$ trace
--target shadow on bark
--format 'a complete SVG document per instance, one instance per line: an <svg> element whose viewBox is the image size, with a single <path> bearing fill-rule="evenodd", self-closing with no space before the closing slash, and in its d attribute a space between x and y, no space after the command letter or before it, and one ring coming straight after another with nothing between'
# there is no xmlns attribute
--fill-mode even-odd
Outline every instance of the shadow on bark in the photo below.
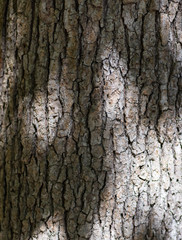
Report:
<svg viewBox="0 0 182 240"><path fill-rule="evenodd" d="M124 5L117 1L115 7L105 0L103 4L96 5L83 3L82 7L74 3L71 7L60 3L58 16L54 5L48 6L55 13L56 23L48 17L50 11L44 9L39 14L37 8L39 3L31 4L31 21L21 28L19 34L28 29L30 36L30 42L26 42L26 37L21 37L19 43L13 45L12 49L6 45L11 44L17 37L4 41L4 67L7 71L2 78L2 85L8 88L9 94L3 89L2 124L2 143L1 147L3 194L1 206L2 218L3 239L20 239L24 240L33 239L116 239L123 238L140 240L144 239L146 233L141 233L142 226L134 227L134 223L142 221L146 229L150 216L150 212L153 207L153 203L149 203L150 209L143 214L141 209L144 207L140 193L134 197L131 182L136 182L131 177L133 160L136 156L143 153L146 146L153 143L146 143L146 133L153 130L159 143L162 144L166 141L173 141L181 104L181 89L180 60L176 61L170 48L161 45L160 29L156 26L159 22L159 12L150 10L150 3L147 7L147 12L140 17L134 17L133 25L135 32L139 28L137 33L129 30L131 26L124 12L129 13L131 6L136 15L138 4ZM65 9L74 10L73 18L77 17L77 23L67 21L63 19L73 15ZM150 180L139 173L139 177L148 187ZM151 31L147 29L151 19L155 22ZM6 53L12 54L13 66L9 62ZM147 239L160 239L153 235L148 233ZM92 18L93 11L98 20L94 22ZM5 37L9 35L6 22ZM151 45L146 45L148 37ZM140 170L145 165L141 163ZM120 16L117 23L116 16ZM8 9L5 14L7 19Z"/></svg>

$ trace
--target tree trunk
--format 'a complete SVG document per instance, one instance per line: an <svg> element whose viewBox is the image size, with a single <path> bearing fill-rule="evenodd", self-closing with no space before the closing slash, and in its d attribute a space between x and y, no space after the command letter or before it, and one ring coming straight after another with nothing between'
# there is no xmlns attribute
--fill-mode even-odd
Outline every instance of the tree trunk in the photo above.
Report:
<svg viewBox="0 0 182 240"><path fill-rule="evenodd" d="M51 0L2 0L0 4L0 26L1 42L0 59L0 187L0 240L81 240L85 239L98 240L136 240L153 239L178 240L182 239L182 106L181 102L182 92L182 2L178 0L173 1L165 0Z"/></svg>

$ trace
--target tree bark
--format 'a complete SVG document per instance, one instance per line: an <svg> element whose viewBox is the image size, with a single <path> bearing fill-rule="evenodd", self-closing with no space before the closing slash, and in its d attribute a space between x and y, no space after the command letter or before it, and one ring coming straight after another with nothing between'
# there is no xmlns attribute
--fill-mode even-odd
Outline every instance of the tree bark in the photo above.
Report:
<svg viewBox="0 0 182 240"><path fill-rule="evenodd" d="M182 108L181 100L182 94L182 2L178 0L173 1L163 0L51 0L1 0L0 9L0 157L0 239L5 240L49 240L81 240L85 239L98 240L136 240L151 239L178 240L182 239Z"/></svg>

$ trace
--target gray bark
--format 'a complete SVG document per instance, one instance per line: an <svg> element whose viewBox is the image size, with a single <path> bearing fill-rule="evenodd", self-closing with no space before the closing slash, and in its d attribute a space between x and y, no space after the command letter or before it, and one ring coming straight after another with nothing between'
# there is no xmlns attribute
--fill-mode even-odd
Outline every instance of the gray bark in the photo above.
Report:
<svg viewBox="0 0 182 240"><path fill-rule="evenodd" d="M33 1L17 0L3 0L0 4L0 184L0 239L7 240L66 240L70 239L79 240L87 239L94 240L135 240L150 239L178 240L182 239L182 108L181 100L182 92L182 2L178 0L122 0L37 0Z"/></svg>

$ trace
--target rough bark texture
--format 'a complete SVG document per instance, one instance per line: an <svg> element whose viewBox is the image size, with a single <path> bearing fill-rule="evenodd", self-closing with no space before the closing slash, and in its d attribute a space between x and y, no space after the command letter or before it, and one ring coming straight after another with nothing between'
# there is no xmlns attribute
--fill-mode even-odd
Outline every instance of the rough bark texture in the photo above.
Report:
<svg viewBox="0 0 182 240"><path fill-rule="evenodd" d="M182 94L182 2L178 0L114 0L1 0L0 5L0 32L1 36L0 67L0 234L1 240L81 240L85 239L98 240L153 239L178 240L182 239L182 108L181 100Z"/></svg>

